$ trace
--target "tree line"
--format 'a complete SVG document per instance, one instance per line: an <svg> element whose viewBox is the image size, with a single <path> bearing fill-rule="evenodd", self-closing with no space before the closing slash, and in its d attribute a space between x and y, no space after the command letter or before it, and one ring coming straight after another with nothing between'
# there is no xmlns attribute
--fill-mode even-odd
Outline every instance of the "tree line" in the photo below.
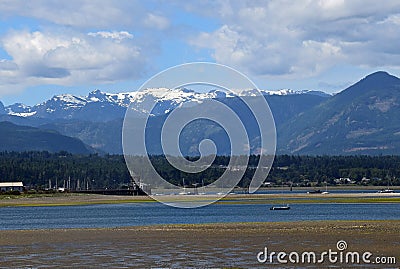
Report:
<svg viewBox="0 0 400 269"><path fill-rule="evenodd" d="M123 155L75 155L65 152L54 153L44 152L0 152L0 182L21 181L29 188L38 189L61 187L68 187L72 189L111 189L127 187L131 181L131 176L126 166ZM386 186L387 185L400 185L400 156L311 156L277 155L266 181L272 185L291 184L300 186L350 184ZM180 171L171 166L164 156L150 156L151 162L161 176L176 185L182 185L184 180L186 187L195 184L209 184L215 181L226 171L230 158L226 156L216 156L212 166L200 173L191 174ZM239 184L240 187L248 187L258 163L259 156L250 156L247 168ZM340 178L348 180L338 182ZM140 177L140 170L135 174ZM194 161L197 158L189 158Z"/></svg>
<svg viewBox="0 0 400 269"><path fill-rule="evenodd" d="M74 155L66 152L52 153L45 151L41 152L0 152L0 182L21 181L29 188L43 189L51 187L70 187L70 189L85 189L116 188L124 184L127 185L130 181L130 176L124 162L124 157L121 155L107 155L101 156L96 154L86 155Z"/></svg>

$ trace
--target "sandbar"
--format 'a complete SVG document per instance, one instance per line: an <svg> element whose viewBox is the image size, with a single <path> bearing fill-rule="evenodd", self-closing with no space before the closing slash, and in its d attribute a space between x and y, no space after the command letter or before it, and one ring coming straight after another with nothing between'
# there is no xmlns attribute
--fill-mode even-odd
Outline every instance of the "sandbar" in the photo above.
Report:
<svg viewBox="0 0 400 269"><path fill-rule="evenodd" d="M400 256L400 220L389 221L315 221L293 222L254 223L201 224L185 225L164 225L95 229L77 229L17 230L0 231L0 268L27 268L48 267L55 268L90 267L125 268L308 268L309 264L304 265L272 263L259 263L256 255L267 247L269 251L301 252L310 251L321 253L330 249L337 251L337 242L341 240L347 241L347 251L370 252L375 256L395 257L397 264L387 265L364 265L358 268L399 268ZM354 268L354 264L324 264L313 265L313 268L327 268L331 266L342 268Z"/></svg>

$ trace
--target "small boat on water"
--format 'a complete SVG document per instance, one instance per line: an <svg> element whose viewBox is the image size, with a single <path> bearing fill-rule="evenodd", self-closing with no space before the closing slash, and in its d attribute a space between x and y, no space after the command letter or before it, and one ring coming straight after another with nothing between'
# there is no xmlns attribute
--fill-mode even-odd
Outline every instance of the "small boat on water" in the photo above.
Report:
<svg viewBox="0 0 400 269"><path fill-rule="evenodd" d="M322 191L319 189L317 190L308 191L307 194L322 194Z"/></svg>
<svg viewBox="0 0 400 269"><path fill-rule="evenodd" d="M383 189L377 192L380 193L394 193L394 190L387 188L388 189Z"/></svg>
<svg viewBox="0 0 400 269"><path fill-rule="evenodd" d="M182 191L177 194L179 195L189 195L193 193L186 191L186 188L184 178L183 179L183 185L182 183L183 187L183 190Z"/></svg>
<svg viewBox="0 0 400 269"><path fill-rule="evenodd" d="M328 190L328 186L326 181L325 183L325 191L322 191L321 194L329 194Z"/></svg>
<svg viewBox="0 0 400 269"><path fill-rule="evenodd" d="M283 203L282 205L271 206L270 209L271 210L290 210L290 207L287 203L286 207ZM283 193L283 181L282 183L282 195Z"/></svg>
<svg viewBox="0 0 400 269"><path fill-rule="evenodd" d="M387 188L383 189L378 191L378 193L384 193L382 194L390 193L394 193L394 190L392 189L390 189L390 184L391 186L390 178L388 181Z"/></svg>
<svg viewBox="0 0 400 269"><path fill-rule="evenodd" d="M290 206L288 205L284 206L274 206L270 207L270 210L290 210Z"/></svg>
<svg viewBox="0 0 400 269"><path fill-rule="evenodd" d="M183 191L181 192L179 192L178 195L191 195L192 193L191 192Z"/></svg>

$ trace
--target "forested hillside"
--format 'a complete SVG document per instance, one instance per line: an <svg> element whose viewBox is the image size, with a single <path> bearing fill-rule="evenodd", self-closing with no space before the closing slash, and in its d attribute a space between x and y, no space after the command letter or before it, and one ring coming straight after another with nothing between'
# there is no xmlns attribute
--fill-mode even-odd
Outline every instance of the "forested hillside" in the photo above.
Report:
<svg viewBox="0 0 400 269"><path fill-rule="evenodd" d="M50 180L52 187L63 187L69 180L71 189L82 188L80 189L119 188L126 186L130 183L130 176L125 164L124 157L120 155L74 155L64 152L52 154L47 152L1 152L0 157L0 182L11 181L21 181L31 188L48 188ZM378 185L400 185L400 156L299 156L281 155L276 157L267 181L280 186L282 183L288 185L292 183L296 186L324 185L326 181L329 185L341 184L351 184L347 181L337 182L341 178L348 178L355 184ZM151 159L154 166L162 177L177 185L181 185L184 177L186 185L190 186L194 183L213 183L225 170L230 158L221 156L216 158L213 165L202 173L194 174L187 174L171 167L163 156L152 156ZM242 187L248 186L258 161L258 156L251 156L247 170L240 183Z"/></svg>

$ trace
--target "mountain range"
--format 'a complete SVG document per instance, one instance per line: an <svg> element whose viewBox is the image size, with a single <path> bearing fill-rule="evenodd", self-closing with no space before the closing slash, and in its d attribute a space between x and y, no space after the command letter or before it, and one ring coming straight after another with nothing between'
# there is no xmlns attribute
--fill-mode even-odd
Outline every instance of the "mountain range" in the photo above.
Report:
<svg viewBox="0 0 400 269"><path fill-rule="evenodd" d="M275 120L277 132L277 153L300 154L348 155L353 154L400 154L400 122L397 117L400 113L400 79L382 71L370 75L333 96L319 91L300 91L286 90L262 92L268 102ZM212 99L217 100L231 107L239 114L244 113L239 98L225 92L217 90L202 93L183 88L170 90L165 95L165 89L146 89L140 93L134 92L111 94L96 90L83 97L68 94L58 95L38 105L28 106L19 103L5 106L0 102L0 121L12 122L14 126L7 126L11 129L18 125L28 126L47 131L52 130L63 136L73 137L81 140L89 152L122 153L121 134L123 120L127 107L132 103L131 107L137 111L138 115L151 113L152 133L157 134L161 123L173 109L189 101L200 103ZM196 143L205 138L224 139L223 130L219 127L208 123L191 125L188 131L195 138L187 140L182 146L184 153L191 154L192 143ZM257 132L252 132L257 126L250 122L247 127L251 134L250 140L258 141ZM152 111L146 111L146 103L154 101L158 103ZM242 90L238 96L252 96L252 90ZM8 150L6 143L3 139L1 150ZM152 153L162 153L157 145ZM16 148L12 150L25 150L28 148ZM226 153L227 148L220 153Z"/></svg>
<svg viewBox="0 0 400 269"><path fill-rule="evenodd" d="M206 93L200 93L186 88L178 89L152 88L138 92L120 93L116 94L106 93L96 90L89 93L88 96L76 96L69 94L57 95L42 103L32 106L17 103L5 107L0 101L0 114L40 120L43 122L62 119L67 120L81 120L95 122L106 122L111 120L120 119L124 117L126 109L131 103L134 103L134 108L138 111L142 111L144 115L150 112L143 110L144 104L157 99L157 104L156 109L151 112L157 116L165 114L183 103L189 101L199 102L205 99L220 99L233 97L233 95L219 90L212 90ZM295 91L288 89L277 91L260 91L265 96L278 96L301 95L305 94L323 97L329 96L328 94L317 91ZM239 96L251 96L253 90L244 90L239 93Z"/></svg>

